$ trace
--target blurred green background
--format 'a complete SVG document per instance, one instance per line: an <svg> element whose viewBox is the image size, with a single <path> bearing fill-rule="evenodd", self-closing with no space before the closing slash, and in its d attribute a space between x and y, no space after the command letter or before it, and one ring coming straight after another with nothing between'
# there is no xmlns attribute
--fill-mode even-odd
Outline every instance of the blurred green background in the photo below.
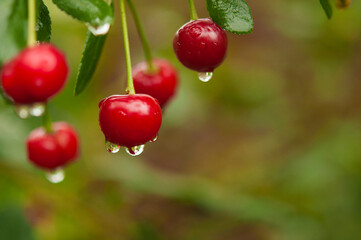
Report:
<svg viewBox="0 0 361 240"><path fill-rule="evenodd" d="M216 71L212 80L205 84L198 80L195 73L184 68L177 62L172 49L172 36L190 17L186 0L135 0L151 42L155 56L170 59L179 70L181 82L178 94L165 111L163 124L156 143L147 144L144 153L139 157L130 157L123 151L113 155L106 152L103 136L98 125L98 101L110 95L123 93L125 84L125 64L118 7L116 2L116 21L110 32L96 75L86 92L78 97L72 95L74 80L87 30L85 26L60 11L48 0L47 4L53 20L53 32L52 41L66 53L72 72L65 90L51 102L51 112L54 120L67 120L78 129L82 144L82 157L67 168L65 182L55 185L47 182L42 171L28 164L23 141L31 130L41 125L41 119L20 120L14 113L12 107L0 101L0 239L11 240L39 239L44 240L112 239L161 240L323 240L361 240L361 3L357 1L346 11L335 10L333 20L328 21L318 1L293 0L249 1L255 23L254 33L248 35L229 35L228 57ZM141 46L128 10L133 65L144 60ZM207 17L205 1L198 0L196 4L200 17Z"/></svg>

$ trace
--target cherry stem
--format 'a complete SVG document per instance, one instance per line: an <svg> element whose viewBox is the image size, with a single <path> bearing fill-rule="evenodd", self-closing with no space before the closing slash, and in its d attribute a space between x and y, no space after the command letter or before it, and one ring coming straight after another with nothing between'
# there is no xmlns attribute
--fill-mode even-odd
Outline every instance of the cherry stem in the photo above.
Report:
<svg viewBox="0 0 361 240"><path fill-rule="evenodd" d="M27 45L30 46L28 47L35 46L37 41L36 30L36 0L28 0L28 34Z"/></svg>
<svg viewBox="0 0 361 240"><path fill-rule="evenodd" d="M133 82L132 71L131 58L130 53L129 40L127 23L126 16L124 0L120 0L120 11L122 22L123 38L125 55L126 59L127 79L127 86L126 90L128 94L135 94L135 90Z"/></svg>
<svg viewBox="0 0 361 240"><path fill-rule="evenodd" d="M190 10L191 20L195 20L199 18L198 17L196 10L195 5L193 0L188 0Z"/></svg>
<svg viewBox="0 0 361 240"><path fill-rule="evenodd" d="M52 122L49 110L49 107L47 103L45 104L45 108L43 116L43 126L47 133L52 133L53 131L52 126Z"/></svg>
<svg viewBox="0 0 361 240"><path fill-rule="evenodd" d="M139 15L136 9L132 0L127 0L128 5L132 13L134 21L136 25L137 30L142 43L143 49L147 63L148 63L149 71L153 71L154 69L152 61L153 57L152 58L152 53L151 51L149 42L146 36L145 31L141 22L140 19Z"/></svg>

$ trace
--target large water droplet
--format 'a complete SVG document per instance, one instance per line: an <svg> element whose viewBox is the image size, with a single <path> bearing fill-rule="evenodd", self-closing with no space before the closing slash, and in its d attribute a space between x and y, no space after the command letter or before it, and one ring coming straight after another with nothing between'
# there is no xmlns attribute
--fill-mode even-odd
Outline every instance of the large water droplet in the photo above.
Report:
<svg viewBox="0 0 361 240"><path fill-rule="evenodd" d="M153 139L148 142L156 142L158 139L158 135L156 135Z"/></svg>
<svg viewBox="0 0 361 240"><path fill-rule="evenodd" d="M107 34L110 28L110 24L108 23L106 23L102 25L95 27L87 23L86 26L87 24L88 29L92 34L96 36L100 35L104 35Z"/></svg>
<svg viewBox="0 0 361 240"><path fill-rule="evenodd" d="M59 183L63 181L65 177L65 174L62 168L58 168L52 171L47 172L46 174L46 178L52 183Z"/></svg>
<svg viewBox="0 0 361 240"><path fill-rule="evenodd" d="M137 156L143 153L144 149L144 145L138 145L140 146L135 146L130 148L126 148L126 152L130 155L133 156Z"/></svg>
<svg viewBox="0 0 361 240"><path fill-rule="evenodd" d="M15 111L17 114L21 119L25 119L29 117L30 111L29 106L27 105L15 105Z"/></svg>
<svg viewBox="0 0 361 240"><path fill-rule="evenodd" d="M120 146L111 142L107 141L106 142L106 147L107 151L111 153L115 153L119 152L120 148Z"/></svg>
<svg viewBox="0 0 361 240"><path fill-rule="evenodd" d="M207 81L211 80L212 76L213 76L213 72L200 72L198 73L198 77L201 81L205 82L209 82Z"/></svg>
<svg viewBox="0 0 361 240"><path fill-rule="evenodd" d="M42 116L45 110L45 106L44 103L36 103L31 106L30 107L29 112L31 116L38 117Z"/></svg>

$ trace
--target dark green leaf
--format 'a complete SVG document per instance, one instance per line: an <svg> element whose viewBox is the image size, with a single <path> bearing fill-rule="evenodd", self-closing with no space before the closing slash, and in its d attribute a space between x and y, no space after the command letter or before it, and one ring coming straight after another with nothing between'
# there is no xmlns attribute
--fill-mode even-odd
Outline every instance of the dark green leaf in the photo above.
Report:
<svg viewBox="0 0 361 240"><path fill-rule="evenodd" d="M38 3L37 10L37 37L38 41L43 42L49 42L51 37L51 20L48 9L42 0L38 0L37 3Z"/></svg>
<svg viewBox="0 0 361 240"><path fill-rule="evenodd" d="M1 0L0 3L0 66L6 61L11 58L15 55L22 49L26 47L27 41L27 1L21 0Z"/></svg>
<svg viewBox="0 0 361 240"><path fill-rule="evenodd" d="M321 4L325 12L328 19L331 19L333 12L333 10L329 0L320 0L320 4Z"/></svg>
<svg viewBox="0 0 361 240"><path fill-rule="evenodd" d="M74 93L76 95L80 94L86 87L90 81L94 73L102 51L107 35L95 36L88 31L86 42L85 43L81 61L78 71Z"/></svg>
<svg viewBox="0 0 361 240"><path fill-rule="evenodd" d="M230 32L238 34L243 34L252 32L253 28L253 20L251 12L249 7L244 0L207 0L207 8L210 16L214 22L224 29Z"/></svg>
<svg viewBox="0 0 361 240"><path fill-rule="evenodd" d="M89 24L95 28L101 26L105 24L111 24L113 21L113 11L110 5L109 5L103 0L75 0L77 1L71 0L53 0L54 3L62 10L71 16L79 20Z"/></svg>

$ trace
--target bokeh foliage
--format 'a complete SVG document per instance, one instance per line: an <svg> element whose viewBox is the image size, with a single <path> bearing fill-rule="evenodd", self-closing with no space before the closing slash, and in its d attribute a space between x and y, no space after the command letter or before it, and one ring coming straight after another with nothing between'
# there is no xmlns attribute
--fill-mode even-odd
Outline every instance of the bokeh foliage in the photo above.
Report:
<svg viewBox="0 0 361 240"><path fill-rule="evenodd" d="M197 81L195 73L185 69L177 62L172 50L172 37L176 30L189 19L186 1L166 0L135 0L140 12L156 56L169 58L180 69L181 83L178 95L165 112L163 124L158 142L147 145L142 157L132 158L123 153L111 155L104 150L104 139L97 122L97 102L108 95L123 93L125 88L125 62L123 56L119 18L116 11L116 21L108 37L103 55L94 79L85 93L74 98L72 89L87 30L85 26L56 9L50 1L45 1L52 17L53 27L52 41L67 54L72 73L66 88L51 104L51 112L55 120L67 120L77 128L82 140L82 158L66 170L66 180L57 186L47 183L42 173L27 162L24 147L24 140L30 131L41 124L41 119L19 120L10 107L1 102L0 109L0 239L42 239L46 240L81 239L160 239L189 240L198 239L320 240L359 239L361 235L361 106L361 31L361 3L357 0L347 11L335 11L331 21L327 20L318 2L298 0L249 1L254 19L254 32L250 35L238 36L229 34L229 48L227 60L215 71L214 78L207 84ZM141 46L132 22L129 17L133 64L143 60ZM196 1L200 17L207 17L205 1Z"/></svg>

